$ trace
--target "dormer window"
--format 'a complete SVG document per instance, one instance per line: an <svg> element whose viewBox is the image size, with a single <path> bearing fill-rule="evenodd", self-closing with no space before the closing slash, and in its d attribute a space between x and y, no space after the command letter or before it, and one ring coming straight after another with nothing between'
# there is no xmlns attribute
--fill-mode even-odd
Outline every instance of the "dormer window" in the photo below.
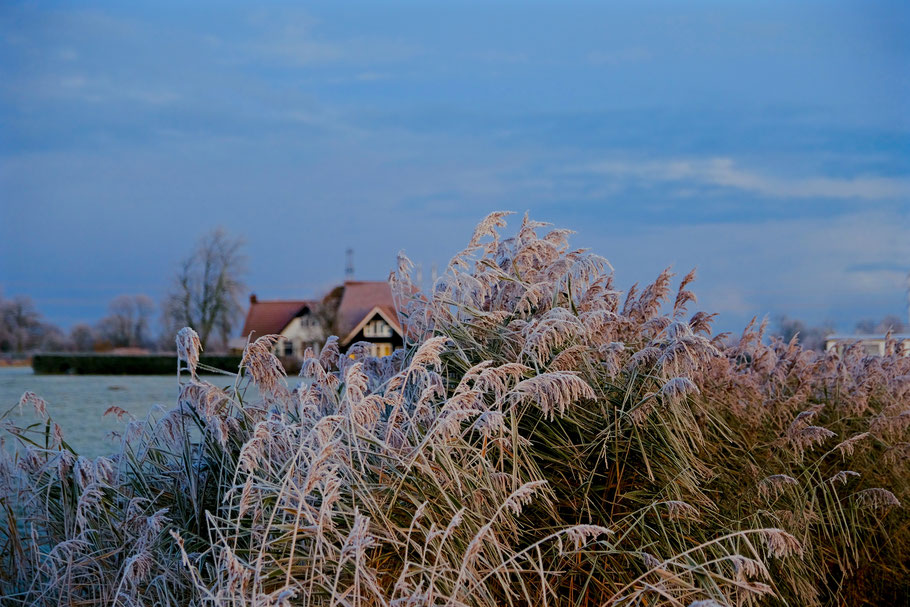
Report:
<svg viewBox="0 0 910 607"><path fill-rule="evenodd" d="M365 326L363 331L364 337L371 338L387 338L392 336L392 328L383 320L377 319L370 322Z"/></svg>

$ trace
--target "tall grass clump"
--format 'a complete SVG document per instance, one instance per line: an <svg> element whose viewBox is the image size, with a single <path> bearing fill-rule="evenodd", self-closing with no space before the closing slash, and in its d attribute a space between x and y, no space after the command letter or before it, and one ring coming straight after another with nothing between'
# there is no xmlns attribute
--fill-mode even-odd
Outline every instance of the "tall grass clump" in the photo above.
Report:
<svg viewBox="0 0 910 607"><path fill-rule="evenodd" d="M72 451L41 398L27 392L19 406L35 407L44 422L28 428L6 424L7 439L19 444L0 464L0 591L9 605L493 606L497 605L686 606L902 604L909 593L910 532L906 512L910 448L910 363L892 343L884 357L867 357L858 349L820 354L764 336L764 326L751 325L737 338L711 334L712 314L690 313L692 272L673 289L673 275L665 270L651 285L619 293L607 260L568 245L569 232L524 219L514 237L501 237L505 212L489 215L430 292L419 292L410 280L410 262L402 256L392 278L407 330L406 349L377 360L360 344L342 354L335 338L306 356L296 388L289 390L268 335L247 346L237 375L219 386L198 379L199 340L190 328L177 335L180 393L175 407L128 422L114 454L90 460Z"/></svg>

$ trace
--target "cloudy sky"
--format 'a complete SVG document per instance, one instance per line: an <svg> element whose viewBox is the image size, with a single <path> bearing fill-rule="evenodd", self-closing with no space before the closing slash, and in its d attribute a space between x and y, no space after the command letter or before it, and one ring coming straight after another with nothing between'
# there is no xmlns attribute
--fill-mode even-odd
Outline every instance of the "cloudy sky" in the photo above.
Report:
<svg viewBox="0 0 910 607"><path fill-rule="evenodd" d="M720 329L739 329L751 316L784 314L850 329L857 319L905 313L910 242L910 6L905 2L824 2L446 3L270 3L4 2L0 8L0 283L4 296L29 294L49 320L65 326L99 319L111 298L124 292L162 296L179 259L187 255L199 235L219 225L247 240L250 286L261 298L314 296L343 277L345 247L353 247L358 278L385 278L400 248L425 268L441 265L466 242L476 221L492 210L509 209L576 230L575 245L593 248L614 263L620 286L651 280L664 267L699 270L700 308L721 312Z"/></svg>

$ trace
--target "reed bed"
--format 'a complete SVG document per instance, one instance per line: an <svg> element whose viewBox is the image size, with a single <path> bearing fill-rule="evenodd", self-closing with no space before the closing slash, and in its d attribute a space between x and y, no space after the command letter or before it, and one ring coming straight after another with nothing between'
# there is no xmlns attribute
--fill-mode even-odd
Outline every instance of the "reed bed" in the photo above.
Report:
<svg viewBox="0 0 910 607"><path fill-rule="evenodd" d="M489 215L429 293L416 290L404 255L391 279L402 309L407 348L377 360L360 344L342 354L334 337L306 357L296 389L288 390L269 335L249 344L237 374L221 387L198 379L200 342L191 328L177 335L179 397L176 406L127 423L115 454L90 460L72 451L41 397L27 392L18 406L34 407L45 422L23 429L4 420L6 440L18 442L17 450L0 449L0 590L7 605L493 606L500 605L595 606L900 605L910 593L910 540L906 510L910 448L910 363L893 343L884 357L867 357L858 349L821 354L765 337L763 325L750 324L739 337L712 334L710 313L690 313L692 272L676 284L667 270L651 284L619 293L607 260L568 245L569 232L525 219L512 237L501 237L506 212Z"/></svg>

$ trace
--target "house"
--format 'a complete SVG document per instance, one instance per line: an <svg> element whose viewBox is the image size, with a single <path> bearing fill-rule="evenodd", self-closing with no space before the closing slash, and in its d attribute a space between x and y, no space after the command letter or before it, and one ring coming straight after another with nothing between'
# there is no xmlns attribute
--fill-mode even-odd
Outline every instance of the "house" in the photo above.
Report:
<svg viewBox="0 0 910 607"><path fill-rule="evenodd" d="M280 300L260 301L254 294L250 298L250 305L241 335L231 340L231 350L241 351L248 342L270 333L283 336L274 346L274 354L283 357L302 357L307 346L319 350L330 333L335 333L339 339L339 345L343 351L356 342L368 342L371 356L384 356L403 346L403 332L399 322L390 286L387 281L348 281L332 290L323 301L303 300ZM332 314L333 301L337 307ZM319 314L320 309L327 313Z"/></svg>
<svg viewBox="0 0 910 607"><path fill-rule="evenodd" d="M307 347L320 348L325 338L324 330L316 314L318 302L310 300L276 300L260 301L254 293L250 298L250 305L240 337L231 340L231 349L236 351L244 348L248 340L252 341L264 335L276 334L282 337L274 346L274 352L277 356L288 357L302 357Z"/></svg>
<svg viewBox="0 0 910 607"><path fill-rule="evenodd" d="M403 333L389 283L385 281L346 281L343 286L343 291L337 312L335 326L339 339L339 345L344 349L357 342L370 342L370 354L374 356L386 356L403 346Z"/></svg>
<svg viewBox="0 0 910 607"><path fill-rule="evenodd" d="M826 351L836 350L841 353L845 347L858 343L862 345L863 350L866 355L875 356L885 356L886 336L881 334L835 334L827 337L826 342ZM891 338L901 344L902 352L903 356L910 356L910 334L892 334Z"/></svg>

